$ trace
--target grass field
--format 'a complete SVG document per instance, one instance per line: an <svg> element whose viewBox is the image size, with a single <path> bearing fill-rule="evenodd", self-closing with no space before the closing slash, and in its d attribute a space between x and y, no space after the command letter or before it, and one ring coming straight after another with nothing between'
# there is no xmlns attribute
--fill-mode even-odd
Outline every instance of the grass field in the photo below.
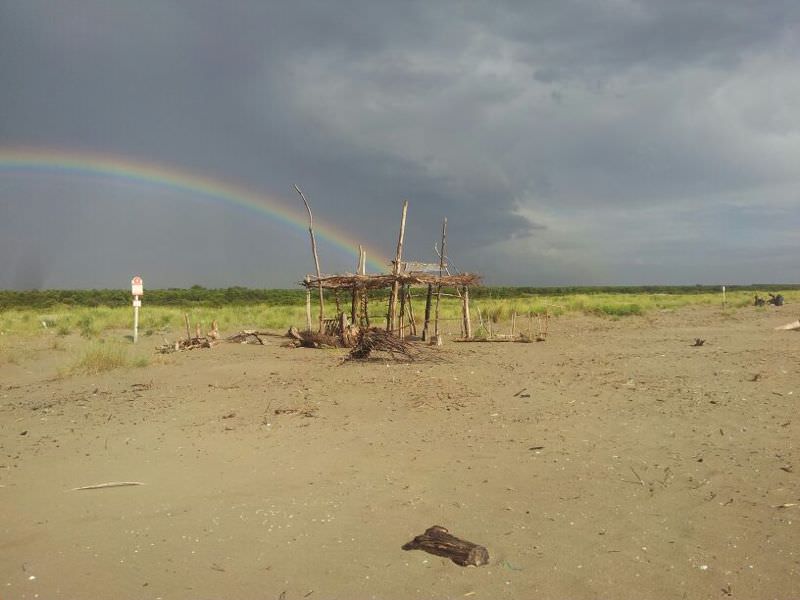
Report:
<svg viewBox="0 0 800 600"><path fill-rule="evenodd" d="M508 321L515 312L520 318L529 315L545 315L556 316L569 313L584 313L618 318L644 315L654 310L667 310L692 305L718 305L722 309L722 298L719 292L689 293L576 293L559 295L541 294L527 294L516 297L491 298L491 288L484 288L471 304L474 323L498 323ZM198 323L206 330L215 319L223 332L248 328L281 330L293 325L303 328L306 320L305 307L299 296L286 296L284 303L236 303L218 306L198 306L192 303L170 306L148 306L146 299L140 314L140 336L171 336L184 330L184 314L188 314L192 323ZM32 335L44 333L62 336L77 334L88 340L99 338L105 331L132 329L132 309L128 306L70 306L61 304L42 308L11 308L0 310L0 335ZM460 318L461 300L449 295L442 298L440 313L445 322L455 322L455 329ZM728 292L726 308L733 309L752 305L753 291ZM385 300L377 298L369 305L372 324L380 325L385 319ZM424 312L424 297L420 291L414 299L413 308L417 320L421 322ZM788 305L800 301L800 289L782 291ZM333 316L336 310L335 303L330 299L326 305L326 315ZM318 310L314 304L311 317L316 321ZM348 311L348 306L344 300L341 305Z"/></svg>

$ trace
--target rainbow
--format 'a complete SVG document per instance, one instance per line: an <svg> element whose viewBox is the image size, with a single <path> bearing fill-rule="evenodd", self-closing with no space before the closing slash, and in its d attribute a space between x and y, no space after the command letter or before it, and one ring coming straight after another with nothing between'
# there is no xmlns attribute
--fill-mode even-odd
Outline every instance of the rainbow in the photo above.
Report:
<svg viewBox="0 0 800 600"><path fill-rule="evenodd" d="M86 177L110 178L133 184L157 186L195 195L199 199L208 200L251 211L288 225L295 229L307 232L307 216L305 211L295 211L288 208L283 201L275 197L257 193L246 188L218 179L207 177L187 170L131 159L126 157L70 150L57 150L48 148L0 147L0 173L38 172L64 174ZM314 228L317 237L350 254L357 256L358 241L350 234L329 224L320 223L317 216ZM389 260L380 252L365 245L369 269L381 272L386 270Z"/></svg>

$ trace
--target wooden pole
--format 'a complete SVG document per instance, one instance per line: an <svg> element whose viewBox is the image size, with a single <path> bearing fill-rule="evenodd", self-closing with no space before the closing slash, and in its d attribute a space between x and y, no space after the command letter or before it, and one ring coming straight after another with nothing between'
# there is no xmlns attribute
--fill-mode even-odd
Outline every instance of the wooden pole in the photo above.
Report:
<svg viewBox="0 0 800 600"><path fill-rule="evenodd" d="M311 290L309 286L310 280L310 275L306 275L305 279L306 285L306 326L307 324L306 330L311 332Z"/></svg>
<svg viewBox="0 0 800 600"><path fill-rule="evenodd" d="M297 185L294 185L295 189L301 197L303 201L307 211L309 219L309 232L311 240L312 249L316 270L318 282L319 300L319 332L323 332L324 310L324 305L323 290L321 278L321 273L313 227L313 216L308 202L303 193Z"/></svg>
<svg viewBox="0 0 800 600"><path fill-rule="evenodd" d="M340 297L339 288L335 288L334 291L334 296L337 316L342 313Z"/></svg>
<svg viewBox="0 0 800 600"><path fill-rule="evenodd" d="M472 339L472 332L470 315L469 298L469 287L465 285L462 299L463 301L463 317L465 337L467 339Z"/></svg>
<svg viewBox="0 0 800 600"><path fill-rule="evenodd" d="M191 343L191 340L190 325L188 313L185 313L184 318L185 316L185 322L187 337L187 342Z"/></svg>
<svg viewBox="0 0 800 600"><path fill-rule="evenodd" d="M387 331L394 331L397 318L397 306L399 287L399 283L397 279L400 272L406 220L408 205L408 201L405 201L403 205L400 229L395 258L393 266L393 274L395 278L393 282L387 318Z"/></svg>
<svg viewBox="0 0 800 600"><path fill-rule="evenodd" d="M511 331L511 338L513 339L515 335L516 317L516 312L515 310L512 314Z"/></svg>
<svg viewBox="0 0 800 600"><path fill-rule="evenodd" d="M410 331L411 335L416 336L417 334L417 327L413 309L413 304L411 292L411 288L410 285L407 289L407 301L406 305L407 307L410 327Z"/></svg>
<svg viewBox="0 0 800 600"><path fill-rule="evenodd" d="M366 275L366 250L359 244L359 253L360 257L359 259L358 274L362 275Z"/></svg>
<svg viewBox="0 0 800 600"><path fill-rule="evenodd" d="M434 331L434 337L439 344L439 337L440 333L439 328L440 306L441 296L441 283L437 283L437 293L435 310ZM443 274L446 251L446 238L447 218L444 218L442 228L442 243L440 257L440 262L439 275L440 281Z"/></svg>
<svg viewBox="0 0 800 600"><path fill-rule="evenodd" d="M406 290L405 285L401 285L399 295L400 305L398 317L398 328L399 336L402 340L405 336L405 322L406 300Z"/></svg>
<svg viewBox="0 0 800 600"><path fill-rule="evenodd" d="M422 341L427 341L429 336L429 329L431 312L432 296L432 292L433 288L432 284L428 284L427 291L425 308L423 329L422 336Z"/></svg>
<svg viewBox="0 0 800 600"><path fill-rule="evenodd" d="M351 322L354 326L359 324L358 319L361 303L360 295L357 284L354 284L352 291L351 318ZM358 260L356 268L356 274L361 275L361 267L363 251L363 245L358 245Z"/></svg>

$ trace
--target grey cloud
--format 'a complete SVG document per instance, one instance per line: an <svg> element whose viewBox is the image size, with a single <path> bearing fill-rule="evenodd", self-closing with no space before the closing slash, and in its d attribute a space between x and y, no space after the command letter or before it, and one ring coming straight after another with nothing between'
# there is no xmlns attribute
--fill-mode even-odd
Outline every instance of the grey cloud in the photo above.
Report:
<svg viewBox="0 0 800 600"><path fill-rule="evenodd" d="M290 185L300 183L309 193L317 216L390 253L402 199L411 200L409 246L429 255L443 216L450 218L454 258L464 268L480 267L497 274L495 282L614 282L638 276L701 279L696 257L715 244L720 248L715 274L738 246L725 234L735 230L737 239L791 239L782 222L764 216L796 201L800 185L794 166L800 156L800 121L793 107L800 101L800 78L795 68L799 45L791 29L800 15L796 2L611 0L604 2L308 2L288 4L268 2L133 2L33 0L0 5L0 144L37 144L120 154L195 171L280 197L287 206L297 206ZM253 246L236 241L237 217L202 209L196 226L213 217L227 233L225 259L204 254L207 267L179 258L159 269L180 271L188 282L246 283L259 278L287 286L308 267L306 257L257 266L247 259ZM748 255L776 280L791 268L784 261L770 269L768 241L749 246ZM705 239L684 237L646 245L658 231L686 228L693 219L706 227ZM15 186L0 187L0 210L21 212L26 195ZM273 255L295 238L272 234L259 239L265 255ZM150 213L166 225L179 222L179 204L167 203ZM79 196L60 198L52 190L33 205L42 213L49 202L80 202ZM65 244L89 261L96 260L76 235ZM111 211L96 212L112 234L120 228ZM36 249L45 261L58 249L44 237ZM622 232L594 214L615 215L629 224ZM90 200L109 191L87 183L80 193ZM327 260L332 268L345 267L350 258L338 253ZM111 249L103 260L125 264L126 254ZM637 272L627 260L651 263ZM660 214L658 228L650 221L650 210ZM0 285L18 285L1 273ZM10 234L0 220L0 240ZM737 214L730 203L749 206ZM159 262L152 253L141 260Z"/></svg>

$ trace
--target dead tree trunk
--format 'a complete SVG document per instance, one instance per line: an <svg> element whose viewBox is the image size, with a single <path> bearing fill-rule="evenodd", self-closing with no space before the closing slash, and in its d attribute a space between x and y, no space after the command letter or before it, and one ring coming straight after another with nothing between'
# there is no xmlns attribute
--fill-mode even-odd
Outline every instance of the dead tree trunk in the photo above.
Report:
<svg viewBox="0 0 800 600"><path fill-rule="evenodd" d="M425 308L424 321L422 336L422 341L427 341L429 337L429 331L431 311L432 298L432 294L433 288L432 284L428 284L427 291Z"/></svg>

